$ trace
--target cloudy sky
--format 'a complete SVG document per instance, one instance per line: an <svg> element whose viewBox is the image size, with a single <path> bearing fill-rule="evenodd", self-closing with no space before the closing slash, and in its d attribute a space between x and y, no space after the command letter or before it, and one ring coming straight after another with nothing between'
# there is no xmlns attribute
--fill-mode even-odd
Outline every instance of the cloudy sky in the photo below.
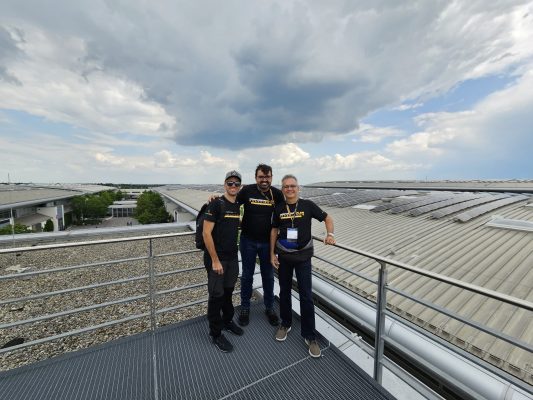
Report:
<svg viewBox="0 0 533 400"><path fill-rule="evenodd" d="M0 0L0 180L44 182L219 183L227 169L238 168L249 183L258 162L272 164L276 178L292 172L304 183L335 180L404 179L533 179L533 2L521 1L450 0L418 1L281 1L75 0Z"/></svg>

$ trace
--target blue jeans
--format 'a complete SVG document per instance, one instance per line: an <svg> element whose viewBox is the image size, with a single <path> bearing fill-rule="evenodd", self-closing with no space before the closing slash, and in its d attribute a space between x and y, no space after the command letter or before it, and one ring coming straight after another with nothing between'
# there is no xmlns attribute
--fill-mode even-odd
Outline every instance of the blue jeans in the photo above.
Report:
<svg viewBox="0 0 533 400"><path fill-rule="evenodd" d="M273 267L270 262L270 244L267 242L258 242L250 239L241 234L240 241L240 248L242 264L241 289L241 307L245 309L249 309L252 292L253 282L253 278L256 262L256 257L259 257L264 297L264 304L266 309L272 309L274 302L274 274Z"/></svg>
<svg viewBox="0 0 533 400"><path fill-rule="evenodd" d="M278 271L278 276L280 288L280 309L281 325L285 327L290 327L292 323L292 311L291 294L293 273L295 270L300 300L301 328L301 334L305 339L312 340L316 339L315 332L315 319L314 306L312 294L312 287L311 260L306 261L299 263L290 263L284 262L280 257L280 265Z"/></svg>

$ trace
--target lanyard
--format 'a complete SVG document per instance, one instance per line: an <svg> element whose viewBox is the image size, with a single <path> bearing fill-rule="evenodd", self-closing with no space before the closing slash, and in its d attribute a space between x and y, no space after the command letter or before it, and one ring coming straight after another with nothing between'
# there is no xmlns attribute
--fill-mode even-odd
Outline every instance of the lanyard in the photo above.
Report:
<svg viewBox="0 0 533 400"><path fill-rule="evenodd" d="M269 189L270 197L270 198L262 191L259 188L259 191L264 198L272 202L273 204L274 202L273 194L271 189Z"/></svg>
<svg viewBox="0 0 533 400"><path fill-rule="evenodd" d="M297 200L295 207L295 209L292 215L288 204L286 204L286 208L290 218L291 218L291 227L294 228L294 221L296 214L298 205L298 201Z"/></svg>

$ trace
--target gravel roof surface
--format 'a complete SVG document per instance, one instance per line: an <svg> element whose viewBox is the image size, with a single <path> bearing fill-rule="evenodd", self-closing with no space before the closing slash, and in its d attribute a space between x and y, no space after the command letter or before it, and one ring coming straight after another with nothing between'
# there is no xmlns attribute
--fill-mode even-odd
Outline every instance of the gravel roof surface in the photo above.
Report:
<svg viewBox="0 0 533 400"><path fill-rule="evenodd" d="M106 264L109 260L126 259L148 256L148 239L130 242L102 244L59 249L31 251L18 254L0 254L0 276L13 275L17 277L0 281L0 301L106 282L132 277L149 275L149 264L147 260L125 261L115 264ZM89 289L21 302L0 305L0 325L107 302L127 297L143 295L149 293L149 278L144 278L136 281ZM95 310L81 312L74 315L57 317L20 326L0 329L0 348L15 338L22 338L26 342L142 313L149 313L149 300L144 298L127 303L111 305ZM150 316L136 320L61 339L0 355L0 370L6 370L61 354L150 329ZM196 270L156 278L156 290L161 291L204 282L206 278L201 251L187 254L159 257L154 260L154 268L157 273L201 267ZM206 286L160 296L156 300L157 308L171 307L207 297ZM193 235L156 239L153 247L155 255L195 249ZM158 327L205 314L206 310L205 303L157 315ZM77 265L100 263L105 264L33 276L23 275L28 273ZM108 235L91 237L90 241L110 239ZM19 273L8 269L14 266L28 269ZM236 297L233 304L239 304Z"/></svg>

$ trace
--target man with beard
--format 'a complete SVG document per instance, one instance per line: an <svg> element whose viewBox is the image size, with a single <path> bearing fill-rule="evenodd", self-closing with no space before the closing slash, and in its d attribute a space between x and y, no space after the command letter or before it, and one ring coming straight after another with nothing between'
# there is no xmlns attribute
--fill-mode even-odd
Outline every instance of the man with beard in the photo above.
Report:
<svg viewBox="0 0 533 400"><path fill-rule="evenodd" d="M241 309L238 321L240 325L244 326L248 325L250 316L250 301L252 293L253 279L257 256L259 260L263 289L263 298L266 315L270 324L274 326L278 326L279 320L273 308L274 304L274 271L270 259L269 247L270 233L272 225L272 215L275 205L284 201L283 194L279 189L272 187L272 167L265 164L259 164L255 171L255 184L245 185L237 196L237 201L244 206L244 214L241 226L240 248L242 263L241 290Z"/></svg>

